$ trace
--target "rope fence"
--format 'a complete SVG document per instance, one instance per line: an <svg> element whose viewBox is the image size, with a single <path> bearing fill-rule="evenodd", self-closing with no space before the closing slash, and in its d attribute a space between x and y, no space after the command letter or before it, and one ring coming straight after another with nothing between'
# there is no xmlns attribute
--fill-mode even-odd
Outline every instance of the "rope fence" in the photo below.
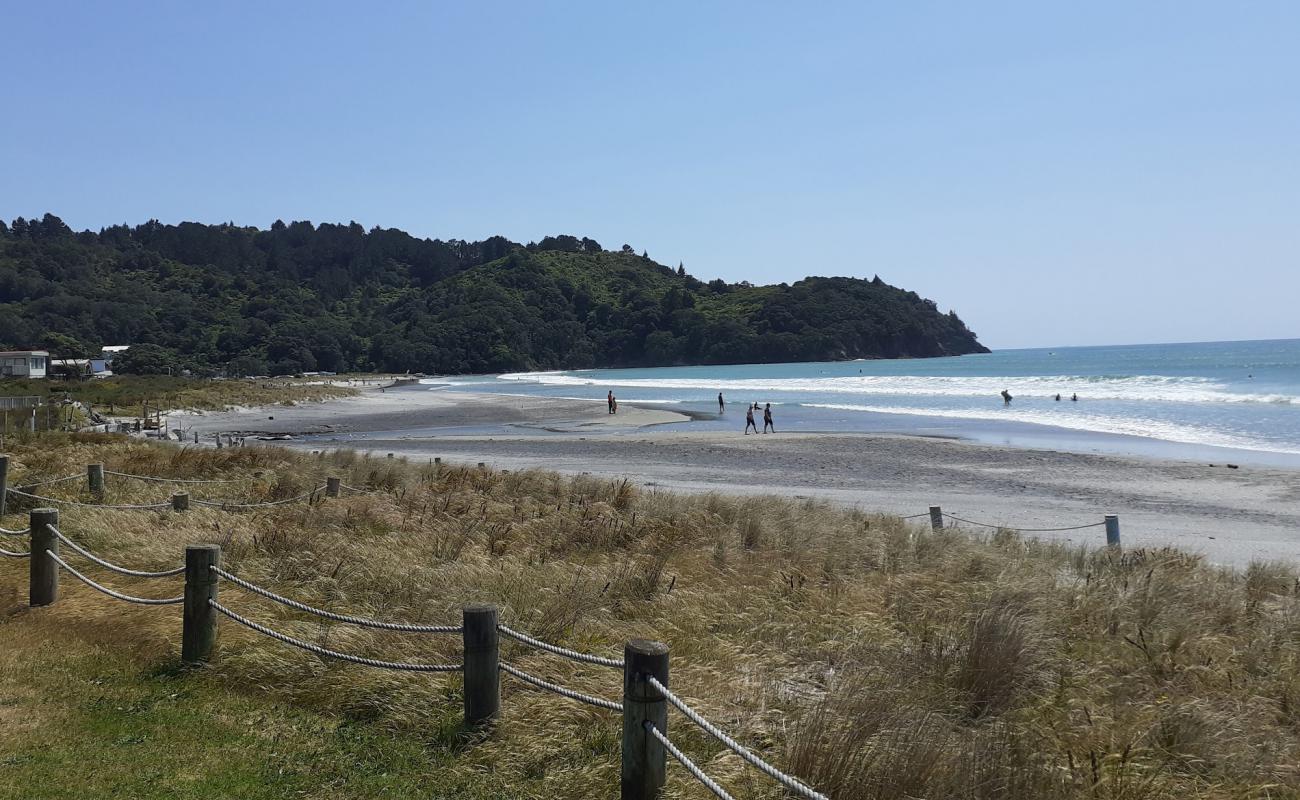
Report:
<svg viewBox="0 0 1300 800"><path fill-rule="evenodd" d="M462 628L458 626L442 626L389 622L342 614L317 608L281 595L247 581L212 564L210 568L212 572L246 590L294 609L335 621L364 627L410 633L454 634L462 633Z"/></svg>
<svg viewBox="0 0 1300 800"><path fill-rule="evenodd" d="M128 576L144 578L162 578L182 574L185 570L184 566L168 570L152 572L135 570L119 566L97 556L67 537L56 527L50 525L50 530L60 542L67 545L79 554L98 565L116 573Z"/></svg>
<svg viewBox="0 0 1300 800"><path fill-rule="evenodd" d="M396 662L375 659L339 652L307 642L269 628L246 618L213 600L209 600L208 604L220 613L241 625L274 639L324 657L380 668L393 670L423 672L457 672L461 670L461 665L429 664Z"/></svg>
<svg viewBox="0 0 1300 800"><path fill-rule="evenodd" d="M104 504L88 503L33 494L17 489L7 489L8 493L23 496L35 500L63 505L108 510L151 510L170 507L171 501L149 504Z"/></svg>
<svg viewBox="0 0 1300 800"><path fill-rule="evenodd" d="M524 672L505 662L499 664L501 670L532 686L593 706L619 712L623 711L625 707L620 703L581 693L544 680Z"/></svg>
<svg viewBox="0 0 1300 800"><path fill-rule="evenodd" d="M105 469L103 474L150 482L193 485L200 484L227 484L242 483L257 479L254 475L235 479L186 479L139 475L109 470ZM78 478L83 476L72 476Z"/></svg>
<svg viewBox="0 0 1300 800"><path fill-rule="evenodd" d="M340 488L361 494L377 494L382 493L378 490L364 489L340 483Z"/></svg>
<svg viewBox="0 0 1300 800"><path fill-rule="evenodd" d="M983 523L969 520L944 512L943 516L954 521L986 528L1014 530L1022 532L1061 532L1079 530L1105 526L1105 522L1090 523L1083 525L1064 527L1033 528L999 524Z"/></svg>
<svg viewBox="0 0 1300 800"><path fill-rule="evenodd" d="M0 535L15 536L22 536L30 534L30 528L27 528L19 530L12 530L0 528Z"/></svg>
<svg viewBox="0 0 1300 800"><path fill-rule="evenodd" d="M20 481L21 488L30 489L39 487L64 483L84 478L84 475L77 474L38 482L28 482Z"/></svg>
<svg viewBox="0 0 1300 800"><path fill-rule="evenodd" d="M195 499L191 501L198 505L217 508L238 508L242 509L270 507L296 502L312 497L326 488L324 484L305 493L292 497L279 500L253 503L224 500L211 500Z"/></svg>
<svg viewBox="0 0 1300 800"><path fill-rule="evenodd" d="M814 790L786 773L779 770L740 744L734 739L707 720L672 692L654 676L646 676L647 683L659 691L670 704L704 731L708 733L741 758L780 783L788 789L810 800L829 800L826 796Z"/></svg>
<svg viewBox="0 0 1300 800"><path fill-rule="evenodd" d="M695 778L721 800L734 800L734 798L713 779L709 776L669 740L665 734L658 729L653 722L646 720L643 726L646 731Z"/></svg>
<svg viewBox="0 0 1300 800"><path fill-rule="evenodd" d="M145 605L170 605L182 603L185 599L183 595L177 597L160 599L148 598L143 598L125 594L104 586L96 582L69 565L50 549L43 552L62 568L87 585L111 597L130 603Z"/></svg>
<svg viewBox="0 0 1300 800"><path fill-rule="evenodd" d="M498 630L510 638L532 647L580 662L621 669L625 666L624 661L606 658L584 653L544 642L503 625L497 625Z"/></svg>
<svg viewBox="0 0 1300 800"><path fill-rule="evenodd" d="M212 544L186 546L184 566L154 572L123 567L91 552L59 530L57 509L31 509L29 527L20 531L0 530L8 536L30 536L29 552L0 550L0 556L29 559L31 606L49 605L58 599L58 572L65 571L96 591L125 602L153 606L183 604L181 661L188 664L207 663L214 651L218 618L222 617L253 632L320 657L380 669L427 673L461 673L464 683L464 709L466 725L484 725L500 715L500 677L503 673L536 690L623 715L623 798L657 798L665 782L664 761L668 754L716 797L729 799L733 796L670 740L665 731L671 707L746 763L780 784L787 795L813 800L830 800L827 796L755 753L708 719L668 687L668 645L641 640L627 641L622 659L601 656L550 643L500 623L497 606L463 606L461 625L434 625L382 620L323 609L283 595L219 567L221 547ZM217 599L223 582L288 608L334 622L399 633L461 635L465 655L459 664L388 660L339 651L280 631L242 615ZM583 692L531 673L499 658L501 639L579 663L622 670L623 702ZM150 598L131 595L100 584L70 565L58 554L60 543L100 567L124 576L154 579L185 575L185 592L178 597ZM337 497L340 489L355 490L332 477L327 484L295 497L260 503L197 500L200 504L231 508L255 508L279 505L308 498L325 489L329 497ZM1107 514L1102 522L1067 527L1015 529L1033 532L1073 531L1105 526L1107 544L1119 545L1119 517ZM929 517L934 530L943 529L944 520L1000 530L1009 526L983 523L945 513L936 505L926 513L901 517L904 521ZM103 506L64 500L73 506L147 508L164 506ZM58 501L17 490L8 491L28 497Z"/></svg>

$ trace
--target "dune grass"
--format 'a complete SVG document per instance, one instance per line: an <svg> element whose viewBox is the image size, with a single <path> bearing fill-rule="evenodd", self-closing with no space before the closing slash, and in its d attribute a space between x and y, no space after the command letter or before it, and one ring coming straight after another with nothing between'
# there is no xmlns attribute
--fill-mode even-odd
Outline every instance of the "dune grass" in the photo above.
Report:
<svg viewBox="0 0 1300 800"><path fill-rule="evenodd" d="M351 387L329 385L318 380L267 379L256 381L245 379L218 380L167 376L120 375L106 378L68 381L0 379L0 396L48 396L53 403L68 398L89 404L106 413L110 408L123 415L139 414L141 404L147 402L151 410L220 410L235 406L287 404L316 401L353 395L357 391Z"/></svg>
<svg viewBox="0 0 1300 800"><path fill-rule="evenodd" d="M72 434L14 451L11 481L76 473L93 460L123 472L181 477L246 477L247 483L190 488L194 497L289 498L334 475L369 493L245 514L200 508L184 514L64 509L62 530L105 557L146 570L176 566L187 542L220 542L227 570L319 607L393 620L456 624L464 602L496 602L506 624L576 649L616 657L629 637L654 638L671 644L673 689L752 748L835 798L1293 798L1300 790L1300 604L1294 567L1268 563L1233 572L1173 550L1108 551L1040 542L1004 530L983 538L808 501L671 494L605 478L434 466L333 451L315 456L273 448L206 450ZM293 774L303 782L242 796L377 797L381 790L555 799L612 796L619 778L618 716L533 690L503 677L502 720L487 737L461 731L459 677L389 672L321 660L223 621L216 659L200 673L177 672L179 610L122 606L65 578L64 599L48 609L25 611L26 564L0 558L0 598L9 615L0 628L0 772L34 778L51 758L70 764L107 757L121 737L144 736L115 774L125 783L153 773L156 785L205 785L226 762L241 775ZM326 624L226 586L222 602L274 628L336 649L393 660L458 661L457 637L400 634ZM780 798L778 787L674 713L669 735L738 798ZM503 658L533 674L603 697L619 698L620 674L503 643ZM168 497L171 487L110 478L106 502L149 502ZM95 697L114 707L144 697L146 734L105 719ZM120 578L91 570L108 585L151 597L177 593L173 584ZM672 763L668 798L708 796ZM216 725L214 753L184 730L198 718ZM185 764L164 744L174 734L187 742ZM82 497L76 482L49 490L69 499ZM21 527L21 509L11 509L5 527Z"/></svg>

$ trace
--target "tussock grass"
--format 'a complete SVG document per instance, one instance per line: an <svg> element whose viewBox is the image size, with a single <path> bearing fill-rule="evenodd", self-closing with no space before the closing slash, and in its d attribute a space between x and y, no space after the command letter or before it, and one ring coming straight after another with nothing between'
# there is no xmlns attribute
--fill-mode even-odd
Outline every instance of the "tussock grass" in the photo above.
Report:
<svg viewBox="0 0 1300 800"><path fill-rule="evenodd" d="M248 483L210 488L230 500L290 497L334 475L371 493L250 513L63 511L64 530L117 562L154 569L178 564L187 542L218 542L230 571L316 606L386 619L455 624L464 602L494 602L508 625L570 647L616 657L629 637L656 638L671 643L673 687L709 717L764 755L837 798L1085 798L1282 797L1300 793L1300 604L1294 567L1260 563L1238 573L1169 549L1110 551L1036 541L1004 529L984 538L806 501L666 493L600 477L417 464L342 451L306 455L273 448L199 450L97 437L66 436L14 452L14 474L66 475L95 460L121 471L180 477L248 477ZM463 786L486 774L516 797L577 798L608 795L618 778L619 719L503 679L503 716L490 737L461 732L459 678L394 673L323 661L222 621L218 656L201 678L240 698L263 698L420 744L430 763ZM42 614L65 633L154 666L174 663L179 644L177 611L124 608L68 581L65 599ZM223 603L285 632L341 650L393 660L459 661L458 637L396 634L323 623L223 585ZM777 787L674 713L669 734L740 797L779 798ZM503 658L531 673L613 700L621 691L618 671L570 662L503 641ZM170 487L109 478L108 502L147 502L168 496ZM0 560L0 586L26 588L23 565ZM672 765L669 797L706 796ZM171 589L103 576L107 584L157 596ZM50 489L74 499L82 486ZM24 691L11 677L4 691Z"/></svg>

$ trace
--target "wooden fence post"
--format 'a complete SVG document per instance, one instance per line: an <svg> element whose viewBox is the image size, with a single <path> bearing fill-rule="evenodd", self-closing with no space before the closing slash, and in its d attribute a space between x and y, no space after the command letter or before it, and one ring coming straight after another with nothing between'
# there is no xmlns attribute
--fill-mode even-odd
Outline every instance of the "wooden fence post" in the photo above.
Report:
<svg viewBox="0 0 1300 800"><path fill-rule="evenodd" d="M326 497L332 497L337 498L340 494L341 479L338 477L327 477L326 482Z"/></svg>
<svg viewBox="0 0 1300 800"><path fill-rule="evenodd" d="M9 460L9 456L4 454L0 454L0 518L3 518L6 510L7 477Z"/></svg>
<svg viewBox="0 0 1300 800"><path fill-rule="evenodd" d="M59 511L51 508L39 508L29 511L30 539L29 605L33 607L45 606L57 602L59 590L59 565L45 554L47 550L57 555L59 551L59 541L52 529L58 525Z"/></svg>
<svg viewBox="0 0 1300 800"><path fill-rule="evenodd" d="M666 779L666 750L645 728L646 721L652 724L667 737L667 703L663 694L647 682L646 676L652 676L664 686L669 686L669 648L665 643L643 640L631 640L625 646L621 788L621 800L653 800L659 796Z"/></svg>
<svg viewBox="0 0 1300 800"><path fill-rule="evenodd" d="M172 495L171 502L173 511L181 512L189 510L189 505L190 497L188 492L177 492Z"/></svg>
<svg viewBox="0 0 1300 800"><path fill-rule="evenodd" d="M938 531L944 528L943 514L940 506L929 506L929 512L932 529Z"/></svg>
<svg viewBox="0 0 1300 800"><path fill-rule="evenodd" d="M182 640L182 660L184 664L195 665L207 662L210 658L217 634L217 612L208 602L218 600L218 576L211 568L220 564L220 546L214 544L188 545L185 552L185 579Z"/></svg>
<svg viewBox="0 0 1300 800"><path fill-rule="evenodd" d="M104 467L102 463L87 464L87 472L88 490L93 494L97 496L102 496L104 489Z"/></svg>
<svg viewBox="0 0 1300 800"><path fill-rule="evenodd" d="M1104 518L1107 545L1113 547L1119 547L1121 544L1119 521L1118 515L1105 515Z"/></svg>
<svg viewBox="0 0 1300 800"><path fill-rule="evenodd" d="M462 614L463 642L464 710L465 724L470 727L490 722L498 715L500 702L498 611L496 606L475 604L463 607Z"/></svg>

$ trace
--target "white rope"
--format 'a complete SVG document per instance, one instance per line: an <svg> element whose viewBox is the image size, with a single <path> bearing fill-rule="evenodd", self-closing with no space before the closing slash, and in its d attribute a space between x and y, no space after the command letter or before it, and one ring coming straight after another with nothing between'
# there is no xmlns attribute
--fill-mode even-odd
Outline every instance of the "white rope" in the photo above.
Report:
<svg viewBox="0 0 1300 800"><path fill-rule="evenodd" d="M59 540L84 557L100 566L123 575L145 578L159 578L168 577L180 574L186 570L184 566L168 570L154 572L134 570L116 565L97 556L87 550L61 533L56 526L48 526Z"/></svg>
<svg viewBox="0 0 1300 800"><path fill-rule="evenodd" d="M28 483L21 480L15 482L20 484L23 489L28 489L67 482L84 478L85 476L81 474L78 474L69 476L32 483Z"/></svg>
<svg viewBox="0 0 1300 800"><path fill-rule="evenodd" d="M538 688L549 691L574 700L605 709L620 712L624 710L621 703L580 693L546 681L524 672L506 663L499 663L500 669L517 678Z"/></svg>
<svg viewBox="0 0 1300 800"><path fill-rule="evenodd" d="M379 493L379 490L371 490L354 487L340 482L340 487L348 490L362 494L375 494Z"/></svg>
<svg viewBox="0 0 1300 800"><path fill-rule="evenodd" d="M928 517L930 513L925 513L906 516L903 516L899 519L905 520L918 519L916 518Z"/></svg>
<svg viewBox="0 0 1300 800"><path fill-rule="evenodd" d="M138 475L108 470L104 470L104 474L146 481L181 484L221 484L242 483L256 478L250 476L236 479L183 479Z"/></svg>
<svg viewBox="0 0 1300 800"><path fill-rule="evenodd" d="M31 494L17 489L9 489L8 493L21 495L36 500L74 506L110 510L147 510L170 507L170 501L151 504L131 504L113 505L86 503Z"/></svg>
<svg viewBox="0 0 1300 800"><path fill-rule="evenodd" d="M648 683L663 694L667 701L675 707L689 719L718 740L747 762L793 791L811 800L829 800L826 796L814 790L795 778L779 770L741 745L735 740L700 715L655 678L648 674L644 676Z"/></svg>
<svg viewBox="0 0 1300 800"><path fill-rule="evenodd" d="M620 669L624 668L624 661L611 659L583 653L541 641L503 625L498 624L498 629L501 633L522 643L561 656L583 662Z"/></svg>
<svg viewBox="0 0 1300 800"><path fill-rule="evenodd" d="M412 663L392 662L362 657L331 650L278 632L243 617L213 600L209 599L209 605L232 620L249 628L279 641L325 657L381 668L407 671L430 672L458 672L462 670L461 665L447 665Z"/></svg>
<svg viewBox="0 0 1300 800"><path fill-rule="evenodd" d="M0 535L19 536L28 535L31 531L30 527L19 530L12 530L0 528Z"/></svg>
<svg viewBox="0 0 1300 800"><path fill-rule="evenodd" d="M968 520L943 512L943 516L955 521L987 528L1013 530L1023 532L1058 532L1078 530L1103 526L1105 522L1100 522L1077 526L1049 528L1027 528L1009 525L996 525Z"/></svg>
<svg viewBox="0 0 1300 800"><path fill-rule="evenodd" d="M723 800L735 800L731 795L701 769L669 740L651 721L647 720L643 723L646 731L662 745L680 764L717 797Z"/></svg>
<svg viewBox="0 0 1300 800"><path fill-rule="evenodd" d="M0 556L3 556L13 558L26 558L30 556L30 552L11 551L0 549Z"/></svg>
<svg viewBox="0 0 1300 800"><path fill-rule="evenodd" d="M92 580L69 565L51 550L44 551L58 564L74 576L89 586L107 595L127 602L145 605L169 605L183 603L184 595L178 597L161 599L147 598L142 598L124 594L106 587Z"/></svg>
<svg viewBox="0 0 1300 800"><path fill-rule="evenodd" d="M279 500L256 503L245 503L223 500L204 500L196 499L191 501L200 505L219 508L255 508L276 506L299 501L312 496L326 487L322 485L307 492L294 497Z"/></svg>
<svg viewBox="0 0 1300 800"><path fill-rule="evenodd" d="M341 614L313 607L290 598L279 595L236 576L214 565L209 565L212 571L223 578L249 591L292 608L335 621L373 628L414 633L457 634L463 632L460 626L439 626L389 622Z"/></svg>

